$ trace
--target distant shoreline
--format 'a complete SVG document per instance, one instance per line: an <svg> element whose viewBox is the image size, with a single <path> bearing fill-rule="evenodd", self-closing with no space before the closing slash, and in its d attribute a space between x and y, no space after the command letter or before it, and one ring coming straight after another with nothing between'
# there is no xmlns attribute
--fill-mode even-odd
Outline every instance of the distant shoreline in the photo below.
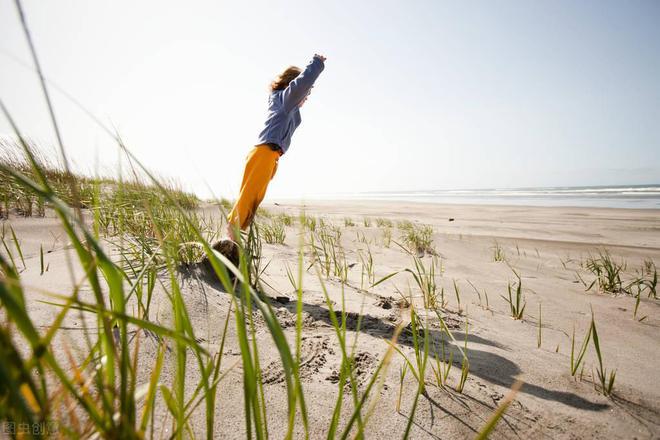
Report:
<svg viewBox="0 0 660 440"><path fill-rule="evenodd" d="M285 206L300 206L307 205L311 206L320 205L336 205L340 206L364 203L366 207L376 206L391 207L413 205L454 208L490 208L494 209L501 208L518 208L545 209L594 210L637 211L651 212L658 211L660 215L660 206L648 207L640 207L594 206L572 205L545 205L535 204L493 203L466 202L462 203L423 200L399 199L337 198L267 198L264 202L264 206L271 206L276 205Z"/></svg>
<svg viewBox="0 0 660 440"><path fill-rule="evenodd" d="M455 205L521 206L558 207L632 209L660 209L660 184L650 184L640 185L561 187L491 189L398 191L324 194L308 195L304 197L279 197L278 200L288 201L305 199L311 201L353 201L412 202Z"/></svg>

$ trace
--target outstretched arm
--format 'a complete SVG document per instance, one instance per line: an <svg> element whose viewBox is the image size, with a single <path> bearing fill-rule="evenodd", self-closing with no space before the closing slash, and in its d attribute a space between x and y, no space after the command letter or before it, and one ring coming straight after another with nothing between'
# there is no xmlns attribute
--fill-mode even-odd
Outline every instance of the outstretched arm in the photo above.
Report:
<svg viewBox="0 0 660 440"><path fill-rule="evenodd" d="M315 54L312 60L307 66L304 71L293 80L289 84L283 92L282 98L285 109L288 112L295 108L307 95L318 77L324 68L325 57L321 55Z"/></svg>

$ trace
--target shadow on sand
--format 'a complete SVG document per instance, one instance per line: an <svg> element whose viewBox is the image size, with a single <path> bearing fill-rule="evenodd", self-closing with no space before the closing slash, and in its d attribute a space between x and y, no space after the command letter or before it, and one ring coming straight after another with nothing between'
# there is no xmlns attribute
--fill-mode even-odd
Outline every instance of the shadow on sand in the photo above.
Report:
<svg viewBox="0 0 660 440"><path fill-rule="evenodd" d="M497 354L481 350L470 348L470 342L495 347L502 350L507 350L502 344L473 334L469 334L467 355L470 363L470 375L475 376L494 384L509 388L515 383L517 377L521 372L520 368L513 362L506 358ZM573 393L553 390L529 383L524 383L520 391L545 400L560 402L574 408L595 411L604 411L610 405L592 402ZM392 339L396 324L388 320L363 313L359 331L377 338ZM318 305L303 303L303 311L308 313L316 321L332 327L329 310ZM201 271L194 274L189 272L183 277L206 283L215 289L225 291L216 278ZM347 312L346 323L347 330L356 331L358 323L358 313ZM405 330L398 339L399 344L412 347L412 333ZM460 369L461 355L458 349L445 339L446 348L453 350L454 362ZM282 305L271 298L274 307L285 307L291 314L296 312L296 300ZM431 340L439 344L441 339L441 329L429 329ZM462 341L465 334L456 334L456 340Z"/></svg>

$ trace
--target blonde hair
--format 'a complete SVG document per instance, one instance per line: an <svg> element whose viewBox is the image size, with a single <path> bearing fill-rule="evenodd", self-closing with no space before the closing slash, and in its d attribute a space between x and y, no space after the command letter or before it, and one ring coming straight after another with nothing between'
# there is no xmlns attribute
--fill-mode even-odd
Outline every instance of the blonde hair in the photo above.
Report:
<svg viewBox="0 0 660 440"><path fill-rule="evenodd" d="M294 79L301 73L301 69L295 66L289 66L272 81L270 85L271 91L284 90L288 86L290 82Z"/></svg>

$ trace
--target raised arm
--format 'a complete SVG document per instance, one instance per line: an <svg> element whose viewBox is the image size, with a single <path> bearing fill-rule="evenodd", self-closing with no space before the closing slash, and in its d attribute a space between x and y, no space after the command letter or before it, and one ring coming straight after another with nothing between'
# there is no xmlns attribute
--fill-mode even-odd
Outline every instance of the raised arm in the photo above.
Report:
<svg viewBox="0 0 660 440"><path fill-rule="evenodd" d="M284 107L287 112L295 108L307 95L316 80L324 68L325 57L319 55L315 55L310 63L306 67L304 71L293 80L289 84L283 92L282 98Z"/></svg>

